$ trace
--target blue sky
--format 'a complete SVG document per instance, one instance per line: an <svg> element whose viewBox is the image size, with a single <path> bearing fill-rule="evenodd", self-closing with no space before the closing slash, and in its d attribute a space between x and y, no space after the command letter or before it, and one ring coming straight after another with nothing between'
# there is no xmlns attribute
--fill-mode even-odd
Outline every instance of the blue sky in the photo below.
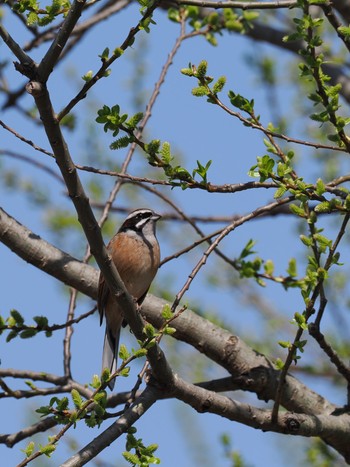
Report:
<svg viewBox="0 0 350 467"><path fill-rule="evenodd" d="M180 69L205 58L209 64L209 73L215 77L227 75L227 89L233 89L249 98L253 97L265 123L271 118L265 92L245 57L249 54L273 50L259 46L240 36L226 34L219 38L219 48L214 48L201 38L186 41L174 61L155 107L146 133L147 137L170 142L174 153L186 161L186 168L195 168L197 158L202 162L214 159L209 176L212 183L232 183L248 181L247 171L265 151L261 135L244 127L236 120L224 114L220 109L208 106L204 100L190 96L196 82L180 74ZM199 415L180 403L162 401L137 424L138 434L147 445L156 442L160 445L158 453L165 467L229 465L223 458L219 438L223 432L231 436L234 449L240 450L248 465L256 467L283 465L292 454L294 465L302 465L296 455L303 441L260 432L212 415ZM96 148L120 165L124 153L109 152L108 147L112 139L97 128L98 136L88 130L94 123L97 109L105 103L119 105L130 114L134 113L132 91L128 82L133 71L132 55L143 38L145 74L140 90L150 94L178 32L178 26L169 22L163 12L157 12L151 34L138 37L134 46L112 68L112 77L100 81L74 111L78 121L76 134L65 132L74 162L81 163L93 158ZM10 309L17 309L29 320L36 315L48 315L50 323L64 323L68 304L62 285L23 261L0 243L0 258L6 269L1 286L0 312L7 317ZM85 37L81 48L66 59L48 82L56 112L73 97L82 84L80 77L90 70L97 70L100 62L98 56L107 45L112 50L122 43L129 29L139 18L138 8L134 5L120 15L105 22ZM250 238L256 238L259 255L276 261L276 270L283 274L291 257L301 255L300 246L293 238L295 226L291 220L278 217L269 222L262 220L247 224L238 229L223 243L226 253L236 257ZM245 308L235 292L227 288L218 297L216 289L205 286L206 270L202 270L184 299L191 306L205 303L205 309L215 312L220 308L222 318L245 335L264 338L264 325L251 307ZM29 368L38 371L62 372L62 332L56 332L50 340L41 335L31 340L16 339L0 348L2 367ZM164 191L180 204L187 214L210 214L225 215L242 214L262 205L272 198L272 192L243 193L232 196L191 191ZM6 211L35 232L71 254L77 254L77 240L84 239L81 232L60 238L49 230L45 213L19 191L0 187L1 205ZM96 315L76 327L73 338L73 374L79 381L88 382L94 373L99 373L104 329L100 328ZM36 180L56 206L70 208L70 204L63 192L62 186L31 166L6 158L1 158L1 169L18 171L22 180ZM13 432L33 422L37 400L9 402L3 398L1 432ZM177 292L200 257L202 251L196 251L188 258L167 263L157 274L156 284L167 283L173 294ZM269 300L289 319L303 305L296 291L288 295L277 286L262 291L264 299ZM28 124L27 120L12 110L3 115L5 123L43 147L49 149L42 129ZM186 244L186 235L191 241L192 231L179 225L177 241L168 241L167 224L159 233L163 258ZM10 134L1 130L2 147L18 151L55 168L51 160L19 142ZM126 465L119 454L125 448L122 437L100 457L116 465ZM80 424L76 430L71 430L67 438L75 438L80 448L99 433ZM26 442L9 449L0 445L0 457L5 465L13 465L23 458L19 450ZM342 403L342 395L331 387L310 381L314 388L335 402ZM6 12L4 23L21 44L23 40L19 24ZM63 442L51 462L43 460L41 465L57 465L68 457L69 451ZM148 169L141 156L137 154L129 170L137 176ZM294 95L287 84L280 87L285 100L280 106L288 108ZM142 200L152 207L155 202L161 212L169 212L169 208L147 194ZM89 310L94 304L89 300L78 301L77 315ZM314 171L308 153L301 151L308 174ZM207 268L213 273L218 263L210 257ZM117 388L122 390L130 387L129 380L118 382ZM14 89L24 80L13 72ZM238 398L256 403L254 396L239 394ZM136 201L127 201L127 206L134 208L142 195L135 195ZM31 56L38 61L41 57L45 46ZM132 339L126 331L122 339L132 345ZM112 187L114 180L105 177L106 188ZM192 452L187 448L190 441L198 444ZM113 221L118 225L123 217L112 215ZM1 52L7 56L6 46L1 42ZM213 228L203 225L203 229L209 231ZM89 180L84 173L81 179ZM31 102L28 95L24 102ZM199 431L200 436L192 438Z"/></svg>

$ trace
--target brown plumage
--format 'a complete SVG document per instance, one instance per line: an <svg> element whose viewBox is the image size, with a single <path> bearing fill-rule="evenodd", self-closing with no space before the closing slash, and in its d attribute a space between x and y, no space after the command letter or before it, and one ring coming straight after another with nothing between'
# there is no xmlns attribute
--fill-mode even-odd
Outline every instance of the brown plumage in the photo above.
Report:
<svg viewBox="0 0 350 467"><path fill-rule="evenodd" d="M107 247L113 261L126 288L139 305L142 303L154 278L159 267L160 257L159 245L155 235L155 225L160 216L149 209L139 209L130 213L115 236L111 240ZM102 322L104 315L106 319L106 329L102 362L102 368L110 368L111 375L117 368L117 356L119 344L120 331L124 320L124 314L108 287L102 274L100 274L98 293L98 308ZM115 380L112 380L109 384L110 389L113 389Z"/></svg>

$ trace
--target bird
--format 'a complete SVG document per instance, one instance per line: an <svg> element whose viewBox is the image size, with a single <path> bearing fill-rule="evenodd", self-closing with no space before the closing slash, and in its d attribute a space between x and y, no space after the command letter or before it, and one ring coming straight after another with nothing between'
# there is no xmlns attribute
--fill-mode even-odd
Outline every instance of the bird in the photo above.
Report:
<svg viewBox="0 0 350 467"><path fill-rule="evenodd" d="M147 208L141 208L133 211L127 216L120 228L107 245L107 249L127 290L140 307L159 268L160 260L160 249L156 234L156 223L162 216ZM100 326L105 316L106 326L102 359L102 370L108 368L111 374L117 370L117 360L121 327L126 325L123 311L110 291L102 273L100 271L97 305L100 316ZM112 391L115 384L115 378L107 384Z"/></svg>

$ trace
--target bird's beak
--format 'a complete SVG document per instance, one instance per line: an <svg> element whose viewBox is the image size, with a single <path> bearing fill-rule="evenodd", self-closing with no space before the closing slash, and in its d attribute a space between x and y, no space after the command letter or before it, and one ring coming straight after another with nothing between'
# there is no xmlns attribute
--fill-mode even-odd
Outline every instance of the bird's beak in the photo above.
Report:
<svg viewBox="0 0 350 467"><path fill-rule="evenodd" d="M152 216L152 220L154 221L158 221L162 216L161 215L154 212Z"/></svg>

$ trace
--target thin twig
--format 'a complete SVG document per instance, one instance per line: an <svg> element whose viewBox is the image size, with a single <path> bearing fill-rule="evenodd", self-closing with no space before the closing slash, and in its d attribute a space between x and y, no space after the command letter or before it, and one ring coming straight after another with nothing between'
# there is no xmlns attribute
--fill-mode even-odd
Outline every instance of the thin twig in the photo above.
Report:
<svg viewBox="0 0 350 467"><path fill-rule="evenodd" d="M119 48L115 51L109 59L104 60L99 70L95 74L82 88L78 93L66 106L57 116L57 120L59 121L71 111L76 104L86 97L88 92L100 79L104 77L106 72L113 62L119 58L124 51L132 45L138 32L142 30L142 24L147 18L151 17L153 13L158 7L161 0L156 0L147 9L140 21L139 21L135 27L131 28L126 38Z"/></svg>
<svg viewBox="0 0 350 467"><path fill-rule="evenodd" d="M235 221L223 229L222 229L220 233L210 246L207 249L203 254L200 260L193 269L185 283L181 289L176 296L171 308L173 312L180 302L182 298L185 293L189 288L191 283L202 267L206 263L207 259L211 253L227 235L239 226L247 222L252 219L272 210L276 207L290 202L294 197L289 197L269 204L256 209L250 213L245 216L242 216L239 220ZM203 241L205 239L200 239Z"/></svg>
<svg viewBox="0 0 350 467"><path fill-rule="evenodd" d="M69 320L62 324L56 324L49 326L37 326L37 328L34 326L30 326L24 325L20 326L16 325L17 326L12 326L8 325L0 326L0 331L9 330L15 330L16 332L20 332L24 330L31 329L35 329L39 332L55 332L53 331L64 329L68 327L78 323L82 320L92 315L96 310L96 305L93 309L87 312L80 315L79 317Z"/></svg>
<svg viewBox="0 0 350 467"><path fill-rule="evenodd" d="M73 329L72 324L66 326L65 334L63 344L63 354L64 370L64 374L67 378L71 379L72 375L71 374L71 340L73 333ZM67 322L74 320L74 312L76 304L77 293L77 289L70 289L70 297L67 316Z"/></svg>
<svg viewBox="0 0 350 467"><path fill-rule="evenodd" d="M28 156L14 152L14 151L6 149L2 149L4 150L0 150L0 155L5 156L10 156L11 158L20 160L25 162L45 172L51 176L57 181L62 184L64 184L64 182L61 176L50 167L47 166L41 163L36 160L34 160Z"/></svg>
<svg viewBox="0 0 350 467"><path fill-rule="evenodd" d="M286 376L292 363L295 358L295 353L298 348L298 344L302 336L304 329L299 327L293 342L289 349L287 357L281 372L276 393L274 406L272 410L272 421L277 422L280 403ZM350 215L348 212L345 216L336 239L329 250L329 252L324 267L325 271L328 271L332 265L335 253L340 242L345 233L347 223L349 223ZM323 292L324 276L322 276L318 281L314 289L311 297L304 313L305 317L305 324L314 313L315 302ZM320 309L316 326L319 326L326 303L324 298L320 305ZM313 249L315 257L320 267L320 253L316 242L313 242ZM314 223L310 223L309 225L311 236L315 233Z"/></svg>
<svg viewBox="0 0 350 467"><path fill-rule="evenodd" d="M260 10L268 9L293 8L298 6L298 2L294 0L282 0L262 2L256 1L243 2L237 1L227 1L193 0L173 0L178 5L188 5L197 6L201 8L211 8L216 9L235 8L244 10L257 9L262 9Z"/></svg>
<svg viewBox="0 0 350 467"><path fill-rule="evenodd" d="M317 342L322 350L326 353L330 360L335 366L339 374L341 374L347 381L350 385L350 367L344 364L344 363L340 358L337 353L332 347L326 340L324 334L320 332L319 326L315 323L310 323L308 327L309 333Z"/></svg>
<svg viewBox="0 0 350 467"><path fill-rule="evenodd" d="M215 94L211 94L211 97L216 103L218 105L230 115L235 117L239 119L244 125L256 130L262 131L265 135L269 135L276 138L281 139L287 142L305 146L312 147L318 149L324 149L343 152L348 152L346 148L336 146L332 146L313 142L292 138L286 135L269 130L261 125L251 122L250 119L246 118L239 112L234 111L225 105Z"/></svg>
<svg viewBox="0 0 350 467"><path fill-rule="evenodd" d="M54 158L54 154L36 145L35 143L28 139L23 136L11 128L2 121L0 119L0 124L3 128L11 133L17 138L29 145L34 149L47 155Z"/></svg>

